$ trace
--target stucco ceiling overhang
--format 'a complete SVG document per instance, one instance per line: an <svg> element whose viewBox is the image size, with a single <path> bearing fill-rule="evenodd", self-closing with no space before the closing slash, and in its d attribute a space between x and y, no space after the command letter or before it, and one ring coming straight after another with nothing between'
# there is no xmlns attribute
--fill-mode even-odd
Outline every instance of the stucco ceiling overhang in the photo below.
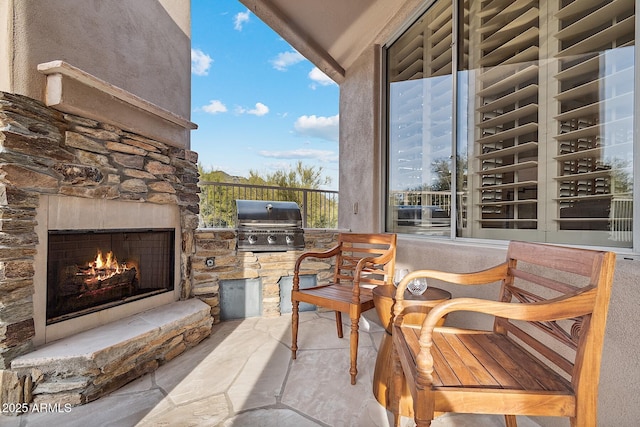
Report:
<svg viewBox="0 0 640 427"><path fill-rule="evenodd" d="M407 0L238 0L281 36L299 52L313 63L338 84L343 81L345 72L367 47L375 43L380 32L404 4Z"/></svg>

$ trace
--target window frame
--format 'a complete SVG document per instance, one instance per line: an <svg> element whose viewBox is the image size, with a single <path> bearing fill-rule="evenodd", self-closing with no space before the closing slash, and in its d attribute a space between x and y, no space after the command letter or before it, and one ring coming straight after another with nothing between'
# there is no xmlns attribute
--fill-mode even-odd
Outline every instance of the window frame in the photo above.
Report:
<svg viewBox="0 0 640 427"><path fill-rule="evenodd" d="M451 197L451 224L449 236L423 236L413 233L406 233L406 235L423 239L447 239L460 242L497 242L518 239L588 247L601 247L624 253L638 253L640 249L640 210L634 205L632 216L632 238L631 247L605 246L596 242L585 242L584 231L574 230L563 230L559 239L549 238L550 233L539 226L532 230L492 229L473 237L457 236L458 206L458 197ZM382 217L382 227L389 232L390 206L389 202L391 171L391 149L389 128L390 122L390 99L388 67L388 49L401 37L438 1L428 0L423 3L379 48L381 119L381 142L383 155L383 195L381 199ZM451 0L453 11L453 31L452 50L453 106L452 127L451 194L457 194L457 176L458 132L458 99L460 95L458 81L458 51L459 47L458 28L460 24L459 13L460 1ZM640 200L640 167L638 142L640 133L639 117L640 107L640 54L635 52L633 75L634 95L632 122L633 136L632 146L633 166L633 200ZM640 17L638 11L640 0L635 0L634 23L634 43L640 33ZM547 205L551 204L549 196L537 195L538 203L544 203L544 210L548 210ZM540 181L540 185L548 185L551 178L545 177L545 182ZM589 232L599 233L593 230L584 230ZM539 222L544 221L538 217Z"/></svg>

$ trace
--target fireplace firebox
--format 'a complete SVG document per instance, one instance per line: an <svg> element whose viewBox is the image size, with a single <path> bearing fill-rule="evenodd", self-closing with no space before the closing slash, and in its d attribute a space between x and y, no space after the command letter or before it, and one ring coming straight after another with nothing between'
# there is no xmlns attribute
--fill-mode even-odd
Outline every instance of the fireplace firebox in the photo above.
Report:
<svg viewBox="0 0 640 427"><path fill-rule="evenodd" d="M47 279L47 324L51 324L143 298L174 290L174 257L175 229L136 230L51 230L48 234Z"/></svg>

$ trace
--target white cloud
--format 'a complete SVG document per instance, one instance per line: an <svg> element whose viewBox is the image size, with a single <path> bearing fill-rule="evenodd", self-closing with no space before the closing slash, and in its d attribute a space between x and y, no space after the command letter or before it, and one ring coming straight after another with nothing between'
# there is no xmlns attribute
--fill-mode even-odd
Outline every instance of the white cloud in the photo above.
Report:
<svg viewBox="0 0 640 427"><path fill-rule="evenodd" d="M324 162L338 162L338 155L336 152L327 150L303 149L296 149L298 150L278 151L269 151L263 150L258 153L264 157L280 159L309 159L318 160Z"/></svg>
<svg viewBox="0 0 640 427"><path fill-rule="evenodd" d="M217 100L211 100L210 103L202 107L202 110L210 114L214 114L226 112L227 108L221 101Z"/></svg>
<svg viewBox="0 0 640 427"><path fill-rule="evenodd" d="M310 116L302 116L297 119L294 125L295 131L300 135L332 141L338 141L339 131L339 117L338 115L327 117L312 115Z"/></svg>
<svg viewBox="0 0 640 427"><path fill-rule="evenodd" d="M240 114L249 114L257 116L262 116L266 115L270 111L268 106L262 103L258 102L253 109L246 109L242 107L238 107L236 108L236 112Z"/></svg>
<svg viewBox="0 0 640 427"><path fill-rule="evenodd" d="M204 76L208 75L208 71L213 60L210 56L199 49L195 49L191 48L191 72L196 75L200 76Z"/></svg>
<svg viewBox="0 0 640 427"><path fill-rule="evenodd" d="M336 83L317 67L315 67L309 72L308 76L313 82L323 86L335 85ZM312 88L315 89L315 85L312 85Z"/></svg>
<svg viewBox="0 0 640 427"><path fill-rule="evenodd" d="M250 13L248 9L246 12L241 12L235 15L234 20L234 29L238 31L242 31L243 27L244 24L248 22L250 17Z"/></svg>
<svg viewBox="0 0 640 427"><path fill-rule="evenodd" d="M279 53L276 57L270 61L274 68L280 71L285 71L288 67L296 64L305 60L305 57L296 51L290 51L288 52L283 52Z"/></svg>

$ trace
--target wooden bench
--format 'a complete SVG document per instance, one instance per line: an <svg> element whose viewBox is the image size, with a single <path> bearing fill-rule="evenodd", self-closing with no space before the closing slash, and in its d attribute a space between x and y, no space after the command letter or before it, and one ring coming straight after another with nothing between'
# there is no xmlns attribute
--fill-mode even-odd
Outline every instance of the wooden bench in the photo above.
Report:
<svg viewBox="0 0 640 427"><path fill-rule="evenodd" d="M505 263L480 272L460 274L426 270L412 272L400 283L397 290L393 334L394 377L391 391L392 409L398 425L399 392L406 384L412 393L415 420L418 427L429 426L434 416L448 412L504 414L507 426L516 426L516 415L569 417L573 426L595 426L597 422L597 395L605 326L615 264L615 253L521 242L510 242ZM456 298L433 306L421 327L403 324L403 294L408 282L418 276L465 285L475 285L502 282L499 302L473 298ZM494 316L493 330L485 331L436 326L441 318L454 311L470 311Z"/></svg>

